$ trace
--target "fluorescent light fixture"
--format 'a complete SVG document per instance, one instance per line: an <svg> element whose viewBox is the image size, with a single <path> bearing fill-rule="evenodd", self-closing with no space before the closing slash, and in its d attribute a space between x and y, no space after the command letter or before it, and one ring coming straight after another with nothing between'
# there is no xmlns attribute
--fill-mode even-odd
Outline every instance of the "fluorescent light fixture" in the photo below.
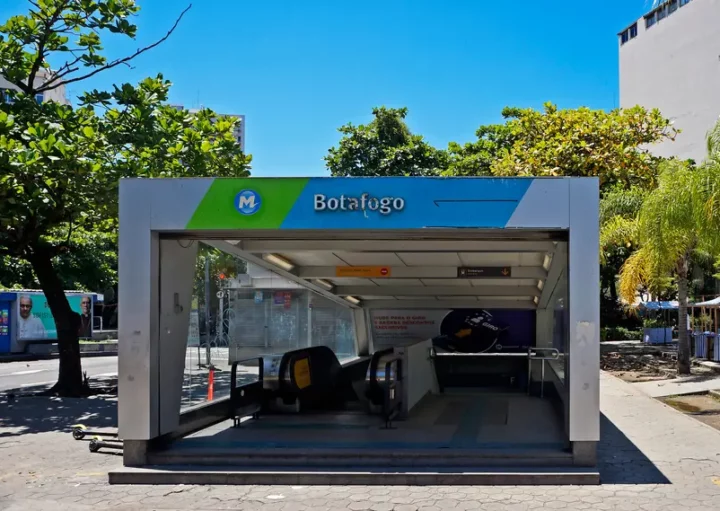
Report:
<svg viewBox="0 0 720 511"><path fill-rule="evenodd" d="M536 295L533 299L534 302L537 306L539 303L539 299Z"/></svg>
<svg viewBox="0 0 720 511"><path fill-rule="evenodd" d="M328 290L332 290L335 286L330 282L326 280L322 279L316 279L315 282L323 287Z"/></svg>
<svg viewBox="0 0 720 511"><path fill-rule="evenodd" d="M550 254L546 254L544 258L543 265L543 267L545 271L549 271L551 263L552 263L552 257Z"/></svg>
<svg viewBox="0 0 720 511"><path fill-rule="evenodd" d="M353 304L358 305L360 304L360 300L359 299L352 296L346 296L345 299L346 300Z"/></svg>
<svg viewBox="0 0 720 511"><path fill-rule="evenodd" d="M544 287L544 281L542 280L538 280L537 286L540 291L542 291Z"/></svg>
<svg viewBox="0 0 720 511"><path fill-rule="evenodd" d="M270 253L263 256L264 260L281 268L287 271L289 271L296 267L295 265L283 257L275 254Z"/></svg>

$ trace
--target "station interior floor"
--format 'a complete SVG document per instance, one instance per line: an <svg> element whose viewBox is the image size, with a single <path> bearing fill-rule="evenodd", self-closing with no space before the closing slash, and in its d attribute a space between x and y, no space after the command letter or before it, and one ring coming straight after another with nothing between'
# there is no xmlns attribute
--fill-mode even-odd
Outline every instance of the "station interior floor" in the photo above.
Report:
<svg viewBox="0 0 720 511"><path fill-rule="evenodd" d="M219 449L226 453L258 450L333 450L392 451L406 453L414 451L475 452L479 454L501 450L506 454L512 451L541 455L563 452L567 446L562 420L551 398L541 398L517 392L505 392L494 389L448 390L443 395L427 395L411 412L408 418L393 421L391 429L386 429L381 417L358 411L328 413L261 415L258 420L245 420L239 428L232 427L232 421L228 420L202 430L175 442L170 449L176 453L198 450Z"/></svg>

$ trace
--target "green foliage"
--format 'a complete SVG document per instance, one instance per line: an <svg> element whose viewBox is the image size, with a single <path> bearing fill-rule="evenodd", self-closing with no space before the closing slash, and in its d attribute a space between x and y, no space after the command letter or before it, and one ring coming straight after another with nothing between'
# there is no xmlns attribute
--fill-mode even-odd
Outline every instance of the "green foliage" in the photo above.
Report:
<svg viewBox="0 0 720 511"><path fill-rule="evenodd" d="M449 165L442 175L451 176L492 176L492 165L500 158L503 152L511 148L515 139L509 124L483 125L476 131L477 141L461 145L455 142L451 142L448 147ZM514 110L506 109L502 112L507 118Z"/></svg>
<svg viewBox="0 0 720 511"><path fill-rule="evenodd" d="M602 327L600 333L601 341L620 341L641 340L643 336L641 331L637 329L630 329L622 327Z"/></svg>
<svg viewBox="0 0 720 511"><path fill-rule="evenodd" d="M716 160L710 159L698 169L686 162L672 160L664 163L657 188L648 193L634 219L620 222L608 222L602 227L601 240L611 240L631 232L640 247L625 262L620 273L619 284L620 295L628 303L633 303L640 286L645 286L656 294L667 288L670 280L674 278L677 287L679 304L678 324L684 324L687 310L689 276L693 256L699 253L706 259L720 253L720 166ZM689 374L689 343L686 328L679 328L678 371L683 374Z"/></svg>
<svg viewBox="0 0 720 511"><path fill-rule="evenodd" d="M97 292L111 288L117 283L117 233L98 231L90 232L77 230L68 237L68 233L57 233L61 236L55 236L51 243L68 247L58 251L52 262L63 285L64 289ZM0 288L13 288L38 289L40 285L29 262L21 258L10 256L0 256Z"/></svg>
<svg viewBox="0 0 720 511"><path fill-rule="evenodd" d="M661 160L651 154L645 146L665 139L674 139L677 132L658 110L649 111L641 107L608 112L586 108L562 110L551 104L546 104L543 112L530 109L514 110L507 125L514 140L510 149L501 151L501 157L492 164L491 172L498 176L599 176L602 188L619 182L624 186L639 185L650 188L655 184L658 164Z"/></svg>
<svg viewBox="0 0 720 511"><path fill-rule="evenodd" d="M445 152L437 149L425 142L422 136L412 134L405 122L407 108L393 108L379 107L372 110L374 118L369 124L356 126L348 124L339 128L342 137L337 147L331 148L325 158L326 165L332 176L419 176L438 175L447 165L447 156Z"/></svg>
<svg viewBox="0 0 720 511"><path fill-rule="evenodd" d="M668 326L668 322L661 318L653 317L643 319L643 327L648 329L655 328L665 328Z"/></svg>
<svg viewBox="0 0 720 511"><path fill-rule="evenodd" d="M110 287L115 279L115 259L118 182L123 178L220 176L247 177L251 157L244 155L233 137L234 120L220 117L207 109L195 115L167 106L169 83L161 75L143 80L137 86L122 84L109 91L92 91L82 96L77 108L52 102L36 103L35 96L69 84L80 82L96 74L128 62L168 39L187 9L163 38L125 57L109 61L103 54L102 38L109 34L135 38L136 26L129 21L140 10L134 0L37 0L28 14L13 17L0 27L0 73L19 89L10 102L0 102L0 254L18 271L17 278L0 273L12 285L36 280L44 292L57 326L60 351L59 389L68 396L81 392L82 378L77 340L77 314L71 310L62 288ZM48 68L48 62L65 62L55 69ZM20 261L24 260L32 264L32 275Z"/></svg>
<svg viewBox="0 0 720 511"><path fill-rule="evenodd" d="M109 92L93 91L83 95L77 108L52 102L37 104L34 95L87 77L77 72L81 66L93 73L114 66L98 53L102 50L100 35L102 30L134 38L136 27L127 20L139 10L132 0L83 1L44 0L26 15L13 17L0 28L0 72L24 92L15 93L14 101L0 104L0 248L13 257L25 257L39 245L50 246L52 256L62 251L71 252L92 241L93 237L63 239L55 236L56 231L78 234L99 231L113 232L116 221L118 179L129 177L209 176L246 176L250 158L243 155L232 134L235 120L222 118L207 109L195 115L174 109L166 104L170 83L161 76L144 80L137 86L124 84ZM49 56L55 62L66 56L68 61L53 72L46 67ZM40 68L46 68L46 79L37 79Z"/></svg>

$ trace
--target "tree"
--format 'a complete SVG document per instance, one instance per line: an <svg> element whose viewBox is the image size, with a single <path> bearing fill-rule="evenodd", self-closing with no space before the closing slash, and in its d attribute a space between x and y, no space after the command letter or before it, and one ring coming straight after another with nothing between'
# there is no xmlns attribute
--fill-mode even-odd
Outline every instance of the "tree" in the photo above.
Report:
<svg viewBox="0 0 720 511"><path fill-rule="evenodd" d="M613 243L605 243L602 248L600 275L601 279L601 323L605 326L632 326L635 322L633 316L628 314L620 302L617 289L617 277L623 264L635 249L635 239L629 235L620 238ZM620 183L606 189L601 197L599 217L601 226L605 227L615 222L622 222L634 219L639 211L648 192L646 189L636 186L626 189Z"/></svg>
<svg viewBox="0 0 720 511"><path fill-rule="evenodd" d="M369 124L356 126L348 124L338 129L343 135L337 147L331 148L325 158L326 165L332 176L419 176L436 175L447 166L447 156L445 152L437 149L425 142L422 136L412 134L405 122L407 108L393 108L379 107L372 110L374 118Z"/></svg>
<svg viewBox="0 0 720 511"><path fill-rule="evenodd" d="M64 244L69 247L65 250L60 250L52 262L65 290L99 291L114 287L117 281L117 233L101 231L87 232L78 228L69 239L57 239L52 242L56 245ZM29 262L18 257L0 256L0 288L13 288L36 289L40 286Z"/></svg>
<svg viewBox="0 0 720 511"><path fill-rule="evenodd" d="M61 86L82 81L98 73L126 63L166 40L180 21L182 14L163 38L123 58L109 61L102 55L101 36L109 33L135 37L136 27L128 19L140 10L133 0L38 0L27 14L13 17L0 27L0 73L21 90L0 106L0 253L29 262L48 303L57 328L60 355L59 378L52 391L65 396L84 393L78 339L79 316L70 307L58 272L59 256L77 254L79 240L85 233L114 232L117 224L117 187L120 177L217 176L247 176L250 158L243 155L232 134L234 121L205 110L194 116L166 105L170 83L161 76L144 80L137 86L123 84L108 92L94 90L82 96L76 108L52 102L38 103L34 96ZM56 70L49 69L48 61L63 62ZM37 79L42 68L45 72L42 81Z"/></svg>
<svg viewBox="0 0 720 511"><path fill-rule="evenodd" d="M621 297L629 303L634 303L640 285L644 285L654 291L665 287L669 278L675 279L679 304L678 328L679 334L678 359L678 374L690 374L690 344L686 325L688 298L688 284L692 256L698 251L714 255L720 254L720 166L713 159L696 169L687 163L673 160L664 164L659 179L658 187L647 195L637 215L633 218L615 217L604 225L601 234L601 247L633 238L639 247L625 262L620 272L619 285Z"/></svg>
<svg viewBox="0 0 720 511"><path fill-rule="evenodd" d="M639 106L628 109L619 109L608 112L586 108L559 110L555 105L547 103L542 112L531 109L514 109L507 124L513 140L510 148L501 151L500 157L491 166L491 173L498 176L598 176L602 187L619 183L624 186L639 185L652 188L656 181L658 164L663 160L649 153L647 146L665 139L673 139L678 131L656 110L649 111Z"/></svg>
<svg viewBox="0 0 720 511"><path fill-rule="evenodd" d="M451 176L491 176L493 164L500 158L503 152L510 150L515 139L509 124L481 125L476 132L478 140L461 145L456 142L450 142L448 147L449 165L442 175ZM502 115L506 118L512 115L513 109L504 109Z"/></svg>

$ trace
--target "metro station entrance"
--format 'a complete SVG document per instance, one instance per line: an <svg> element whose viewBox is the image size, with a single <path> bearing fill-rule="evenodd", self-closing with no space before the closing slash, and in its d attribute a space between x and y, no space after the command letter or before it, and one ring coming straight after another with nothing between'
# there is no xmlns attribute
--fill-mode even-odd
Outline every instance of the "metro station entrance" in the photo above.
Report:
<svg viewBox="0 0 720 511"><path fill-rule="evenodd" d="M445 481L525 483L536 482L598 483L594 454L599 436L599 347L598 184L595 179L555 179L313 178L287 179L130 180L121 182L119 430L125 441L125 466L159 468L161 480L205 481L221 467L227 482L253 483L287 481L327 484L329 474L365 484L441 484ZM222 330L230 379L228 394L210 402L184 404L183 377L193 305L192 276L201 242L243 261L245 272L222 295L229 320ZM141 471L117 472L110 482L143 482Z"/></svg>

